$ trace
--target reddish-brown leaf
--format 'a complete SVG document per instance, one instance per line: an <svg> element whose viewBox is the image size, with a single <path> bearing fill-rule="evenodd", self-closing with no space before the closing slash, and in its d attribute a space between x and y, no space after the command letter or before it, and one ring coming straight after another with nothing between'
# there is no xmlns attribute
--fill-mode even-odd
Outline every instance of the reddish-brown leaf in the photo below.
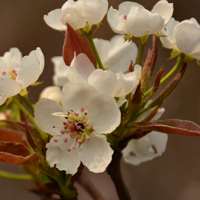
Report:
<svg viewBox="0 0 200 200"><path fill-rule="evenodd" d="M157 39L154 35L152 39L153 42L151 54L151 76L152 76L155 66L157 58Z"/></svg>
<svg viewBox="0 0 200 200"><path fill-rule="evenodd" d="M6 128L4 128L0 127L0 141L6 141L11 142L24 143L23 135L18 131Z"/></svg>
<svg viewBox="0 0 200 200"><path fill-rule="evenodd" d="M33 165L38 163L39 159L39 155L36 153L30 154L30 153L26 146L20 143L8 142L0 142L0 162L2 162L8 164L18 164L20 163L28 165Z"/></svg>
<svg viewBox="0 0 200 200"><path fill-rule="evenodd" d="M95 56L89 43L87 39L77 31L73 30L73 29L68 23L67 25L67 29L64 43L63 50L63 57L66 64L66 65L70 66L72 59L73 61L74 56L74 52L76 52L76 55L83 53L87 55L87 56L91 61L94 65L96 69L97 65L97 64Z"/></svg>
<svg viewBox="0 0 200 200"><path fill-rule="evenodd" d="M134 125L130 127L137 128L141 128L141 130L148 130L161 132L174 135L191 136L196 136L200 137L200 126L193 122L185 120L171 119L167 119L169 120L161 120L154 122L149 122L143 123L141 122L133 124Z"/></svg>
<svg viewBox="0 0 200 200"><path fill-rule="evenodd" d="M142 70L141 81L141 89L143 93L147 91L149 87L149 85L151 74L151 51L149 48L146 60Z"/></svg>
<svg viewBox="0 0 200 200"><path fill-rule="evenodd" d="M27 115L25 122L26 137L29 144L35 151L37 147L33 139L29 130L28 123L28 117Z"/></svg>
<svg viewBox="0 0 200 200"><path fill-rule="evenodd" d="M152 103L150 103L146 110L150 109L158 105L161 105L164 100L172 93L182 78L186 70L187 66L187 64L184 64L180 71L167 87L164 89Z"/></svg>

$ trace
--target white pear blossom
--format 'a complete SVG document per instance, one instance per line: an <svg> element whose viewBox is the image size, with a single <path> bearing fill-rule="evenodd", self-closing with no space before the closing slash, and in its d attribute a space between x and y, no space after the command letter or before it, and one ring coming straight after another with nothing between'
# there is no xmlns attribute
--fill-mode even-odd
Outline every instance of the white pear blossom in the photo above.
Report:
<svg viewBox="0 0 200 200"><path fill-rule="evenodd" d="M108 12L107 19L113 31L119 34L129 34L136 37L140 37L151 34L155 34L156 33L165 27L169 21L173 13L173 4L169 3L165 0L161 0L155 5L151 11L151 12L145 9L144 7L137 3L127 1L120 4L118 10L112 8L111 6Z"/></svg>
<svg viewBox="0 0 200 200"><path fill-rule="evenodd" d="M59 103L61 102L62 94L60 87L54 86L50 86L45 88L44 88L40 94L39 99L45 98L53 100Z"/></svg>
<svg viewBox="0 0 200 200"><path fill-rule="evenodd" d="M94 41L96 47L102 62L104 69L108 69L113 71L116 73L120 71L123 73L127 72L131 61L132 60L135 65L138 53L138 51L137 46L132 41L128 42L124 42L124 36L122 35L115 35L110 41L106 40L100 39L95 38Z"/></svg>
<svg viewBox="0 0 200 200"><path fill-rule="evenodd" d="M67 0L64 4L61 9L57 9L50 12L46 15L44 17L45 22L52 28L57 30L64 31L66 30L66 24L69 23L75 31L76 30L85 27L87 23L91 25L97 24L101 22L103 18L106 14L108 9L108 1L106 0L80 0L76 1L72 0Z"/></svg>
<svg viewBox="0 0 200 200"><path fill-rule="evenodd" d="M67 174L75 174L81 162L91 171L97 173L104 171L112 159L113 150L110 148L110 144L106 141L106 137L102 134L108 134L115 130L120 123L121 117L119 109L115 99L107 95L100 93L93 87L86 84L78 83L67 83L63 88L62 92L63 96L61 102L62 102L62 106L58 103L49 99L42 99L35 105L35 121L42 130L52 136L50 142L46 145L47 149L46 156L47 161L52 168L55 164L59 170L65 170Z"/></svg>
<svg viewBox="0 0 200 200"><path fill-rule="evenodd" d="M119 72L115 74L112 70L107 70L103 71L102 69L95 69L92 63L89 59L85 54L79 54L78 56L74 58L72 62L70 67L67 68L67 77L70 83L71 82L79 82L91 85L97 89L98 89L98 91L111 96L114 97L122 97L134 91L138 85L139 79L141 75L141 66L137 65L135 66L135 70L132 72L125 74Z"/></svg>
<svg viewBox="0 0 200 200"><path fill-rule="evenodd" d="M129 142L127 146L123 151L123 157L125 161L126 162L133 165L138 165L144 162L151 160L156 157L161 156L164 151L165 151L168 138L168 135L166 134L154 131L153 131L148 134L140 139L133 139Z"/></svg>
<svg viewBox="0 0 200 200"><path fill-rule="evenodd" d="M174 18L172 18L166 28L161 31L161 33L162 33L168 36L169 37L164 37L160 38L162 43L166 48L173 49L177 49L177 50L193 57L199 60L200 60L200 41L199 43L200 37L200 26L196 19L192 18L188 20L185 20L181 22L176 21Z"/></svg>
<svg viewBox="0 0 200 200"><path fill-rule="evenodd" d="M0 57L0 105L4 103L5 102L7 98L14 96L19 93L22 89L27 87L37 81L37 80L43 71L44 67L44 56L40 48L38 48L35 50L31 51L29 55L22 58L22 55L18 48L11 48L10 51L5 53L3 57Z"/></svg>
<svg viewBox="0 0 200 200"><path fill-rule="evenodd" d="M129 142L127 146L123 151L123 157L126 163L128 163L134 165L138 165L144 162L151 160L156 157L161 156L164 151L165 151L168 139L168 135L160 132L153 131L151 132L145 136L139 139L133 139ZM164 108L160 108L157 113L153 118L151 121L157 120L161 117L165 110ZM145 119L151 114L152 110L152 109L143 114L143 115L139 120L139 121L143 121ZM152 102L150 100L147 105L148 107L148 104Z"/></svg>
<svg viewBox="0 0 200 200"><path fill-rule="evenodd" d="M64 86L68 81L71 82L88 84L98 89L98 91L111 96L114 97L123 97L131 92L134 92L138 84L141 74L141 66L137 65L135 65L134 71L126 74L119 72L115 74L112 70L106 70L104 71L100 69L96 69L90 60L85 54L82 53L77 56L75 56L71 63L70 67L69 67L65 65L57 65L56 69L55 71L59 71L59 67L62 68L60 72L56 72L55 76L54 77L54 84L59 83L58 85ZM63 74L62 71L66 71Z"/></svg>

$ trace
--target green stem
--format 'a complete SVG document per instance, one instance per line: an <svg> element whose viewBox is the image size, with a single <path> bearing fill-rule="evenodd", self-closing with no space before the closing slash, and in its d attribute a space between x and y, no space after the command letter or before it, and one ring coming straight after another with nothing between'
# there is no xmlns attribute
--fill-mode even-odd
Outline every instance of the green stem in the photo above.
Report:
<svg viewBox="0 0 200 200"><path fill-rule="evenodd" d="M43 139L45 139L45 134L37 125L33 117L29 112L19 101L15 96L13 99L14 104L15 102L16 104L25 115L28 116L29 119L38 131Z"/></svg>
<svg viewBox="0 0 200 200"><path fill-rule="evenodd" d="M33 106L27 98L20 95L19 96L20 100L21 100L27 105L30 110L34 113L34 109Z"/></svg>
<svg viewBox="0 0 200 200"><path fill-rule="evenodd" d="M176 65L172 68L170 72L160 81L160 85L158 86L161 86L163 84L173 76L181 67L184 63L183 62L184 58L184 54L180 54L180 56L178 57ZM152 91L153 87L152 87L144 94L146 98Z"/></svg>
<svg viewBox="0 0 200 200"><path fill-rule="evenodd" d="M93 33L91 31L88 33L84 33L84 34L89 42L94 54L97 61L98 65L100 69L104 70L104 68L99 55L93 40Z"/></svg>
<svg viewBox="0 0 200 200"><path fill-rule="evenodd" d="M0 178L3 178L13 180L28 181L34 180L33 179L31 175L24 175L26 174L23 175L11 173L3 171L0 171Z"/></svg>
<svg viewBox="0 0 200 200"><path fill-rule="evenodd" d="M141 63L144 51L145 45L147 43L142 44L142 43L139 38L139 52L136 64L141 65Z"/></svg>

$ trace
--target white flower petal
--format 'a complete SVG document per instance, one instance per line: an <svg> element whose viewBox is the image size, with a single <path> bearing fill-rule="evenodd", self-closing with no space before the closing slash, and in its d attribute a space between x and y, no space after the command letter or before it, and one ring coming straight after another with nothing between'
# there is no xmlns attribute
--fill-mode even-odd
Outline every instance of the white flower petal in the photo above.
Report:
<svg viewBox="0 0 200 200"><path fill-rule="evenodd" d="M85 107L85 111L87 112L88 120L88 124L90 124L93 128L95 132L100 133L110 133L115 130L120 123L121 119L121 114L119 110L118 104L116 102L114 98L104 94L98 93L94 93L88 99L86 104Z"/></svg>
<svg viewBox="0 0 200 200"><path fill-rule="evenodd" d="M16 60L17 61L21 61L22 58L22 54L18 48L12 48L8 51L10 52L6 52L3 57L3 58Z"/></svg>
<svg viewBox="0 0 200 200"><path fill-rule="evenodd" d="M62 101L61 101L63 106L65 110L69 111L72 110L75 112L79 112L82 107L84 107L89 97L94 93L98 91L93 87L86 84L78 83L73 83L69 82L63 87L62 91L63 95Z"/></svg>
<svg viewBox="0 0 200 200"><path fill-rule="evenodd" d="M56 9L54 10L53 10L46 15L44 15L44 20L48 26L49 26L54 29L61 31L65 31L67 27L61 22L61 11L62 13L61 9Z"/></svg>
<svg viewBox="0 0 200 200"><path fill-rule="evenodd" d="M67 77L67 66L64 61L62 56L56 56L58 57L54 57L50 60L53 62L54 66L54 72L53 81L54 85L61 86L63 86L68 82Z"/></svg>
<svg viewBox="0 0 200 200"><path fill-rule="evenodd" d="M171 18L168 24L164 29L160 31L160 33L168 37L160 37L160 39L163 45L167 48L171 49L176 48L176 46L174 38L174 29L177 24L178 24L180 23L173 18Z"/></svg>
<svg viewBox="0 0 200 200"><path fill-rule="evenodd" d="M67 78L69 82L80 83L88 84L87 83L87 81L78 73L76 69L71 67L67 67Z"/></svg>
<svg viewBox="0 0 200 200"><path fill-rule="evenodd" d="M125 42L124 40L124 36L122 35L117 35L112 38L110 42L110 46L103 45L101 44L105 44L105 40L99 40L96 45L97 49L100 49L100 57L102 60L102 61L104 68L112 70L116 73L120 71L123 72L127 72L131 61L132 59L133 63L134 64L135 64L138 52L137 46L132 41L128 42ZM101 54L107 54L105 55L103 60ZM102 47L101 46L101 45L105 47L104 48Z"/></svg>
<svg viewBox="0 0 200 200"><path fill-rule="evenodd" d="M78 148L74 150L74 149L69 152L68 153L67 149L72 147L73 141L73 139L68 138L68 142L66 143L63 141L66 137L66 135L61 135L57 136L54 136L48 144L46 145L47 149L46 155L47 161L52 168L55 164L59 170L63 170L66 171L66 174L70 174L74 175L76 173L79 166L80 165L79 150ZM56 143L54 140L54 139L57 141Z"/></svg>
<svg viewBox="0 0 200 200"><path fill-rule="evenodd" d="M80 158L84 165L91 171L96 173L100 173L103 172L111 161L112 157L113 151L110 147L110 144L106 141L106 137L102 135L98 135L94 133L93 132L90 136L90 141L85 141L80 147Z"/></svg>
<svg viewBox="0 0 200 200"><path fill-rule="evenodd" d="M37 124L43 131L52 135L57 135L61 134L60 132L63 128L63 123L65 120L64 118L52 115L53 113L58 112L64 112L64 111L61 105L58 103L52 100L43 98L43 99L36 103L35 110L35 121Z"/></svg>
<svg viewBox="0 0 200 200"><path fill-rule="evenodd" d="M82 53L77 56L76 55L72 61L70 66L76 69L79 74L80 74L86 81L89 76L95 69L94 65L92 63L88 57L83 53Z"/></svg>
<svg viewBox="0 0 200 200"><path fill-rule="evenodd" d="M134 92L138 84L141 74L141 66L139 65L135 65L134 70L135 71L125 74L125 75L121 73L118 73L117 76L120 87L120 92L115 96L121 97L126 95L130 93L130 92Z"/></svg>
<svg viewBox="0 0 200 200"><path fill-rule="evenodd" d="M164 26L164 22L165 22L164 20L159 14L155 13L151 14L153 13L150 13L150 27L149 34L153 34L158 32L161 31Z"/></svg>
<svg viewBox="0 0 200 200"><path fill-rule="evenodd" d="M151 13L145 9L140 9L137 7L132 7L127 17L126 22L126 28L128 33L136 37L141 37L145 35L149 34L150 22L150 17L149 13Z"/></svg>
<svg viewBox="0 0 200 200"><path fill-rule="evenodd" d="M16 81L20 82L23 86L23 87L27 87L31 84L32 84L37 81L37 80L43 71L44 67L44 57L42 51L38 47L37 50L31 52L30 55L23 57L21 63L19 67L18 75L16 79Z"/></svg>
<svg viewBox="0 0 200 200"><path fill-rule="evenodd" d="M0 105L1 105L8 99L6 97L0 97Z"/></svg>
<svg viewBox="0 0 200 200"><path fill-rule="evenodd" d="M119 6L119 12L125 14L123 15L128 15L130 11L131 7L138 7L139 9L143 9L145 8L141 5L135 2L125 1L126 2L122 2Z"/></svg>
<svg viewBox="0 0 200 200"><path fill-rule="evenodd" d="M128 33L136 37L141 37L146 35L155 33L159 31L163 28L164 24L164 20L160 15L156 13L152 13L145 9L140 9L137 7L132 7L127 17L126 22L126 28Z"/></svg>
<svg viewBox="0 0 200 200"><path fill-rule="evenodd" d="M5 98L11 97L19 93L22 88L22 85L16 81L10 78L8 78L1 76L0 79L0 97Z"/></svg>
<svg viewBox="0 0 200 200"><path fill-rule="evenodd" d="M59 103L61 102L62 94L60 87L54 86L50 86L45 88L44 88L40 94L39 99L46 98L53 100Z"/></svg>
<svg viewBox="0 0 200 200"><path fill-rule="evenodd" d="M83 16L82 15L81 11L74 6L70 7L67 7L62 11L61 20L63 24L65 24L69 23L71 27L75 30L77 30L81 28L85 27L86 23L86 22Z"/></svg>
<svg viewBox="0 0 200 200"><path fill-rule="evenodd" d="M177 25L174 30L174 36L176 43L177 46L179 50L186 54L191 55L198 59L200 59L200 38L200 27L198 27L194 24L186 20ZM194 56L193 54L194 52Z"/></svg>
<svg viewBox="0 0 200 200"><path fill-rule="evenodd" d="M115 33L122 34L127 34L127 30L126 29L124 15L119 12L119 11L115 9L114 10L112 6L111 6L108 12L107 16L107 20L111 28Z"/></svg>
<svg viewBox="0 0 200 200"><path fill-rule="evenodd" d="M111 46L110 41L102 39L94 38L94 43L98 52L99 55L101 59L103 65L106 70L108 68L105 65L105 61L110 58L109 57L110 44Z"/></svg>
<svg viewBox="0 0 200 200"><path fill-rule="evenodd" d="M161 17L165 19L165 20L164 24L166 25L168 23L172 16L173 12L173 3L169 3L166 1L162 0L162 1L157 2L151 11L153 13L158 13Z"/></svg>
<svg viewBox="0 0 200 200"><path fill-rule="evenodd" d="M124 160L128 163L135 165L137 165L141 163L146 161L151 160L156 157L161 156L164 151L165 151L167 143L168 137L168 135L159 132L153 131L147 135L140 139L134 140L134 139L130 141L127 147L123 150Z"/></svg>
<svg viewBox="0 0 200 200"><path fill-rule="evenodd" d="M76 6L77 4L78 3L73 1L75 0L69 0L67 1L66 1L63 5L61 9L63 10L67 8L68 7L72 6Z"/></svg>
<svg viewBox="0 0 200 200"><path fill-rule="evenodd" d="M100 92L114 97L116 92L116 90L118 86L118 81L116 75L110 70L102 71L104 70L98 69L97 69L90 75L88 79L88 83L93 86Z"/></svg>
<svg viewBox="0 0 200 200"><path fill-rule="evenodd" d="M101 22L103 18L106 14L108 9L108 1L106 0L79 0L80 3L82 3L81 10L82 14L87 22L90 24L97 24Z"/></svg>

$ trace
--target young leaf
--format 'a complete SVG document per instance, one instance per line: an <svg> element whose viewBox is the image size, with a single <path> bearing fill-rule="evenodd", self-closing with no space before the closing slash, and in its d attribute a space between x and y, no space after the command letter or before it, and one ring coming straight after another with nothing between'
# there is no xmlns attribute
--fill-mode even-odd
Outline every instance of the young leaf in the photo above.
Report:
<svg viewBox="0 0 200 200"><path fill-rule="evenodd" d="M70 66L71 62L72 61L74 57L74 53L76 53L76 56L82 53L86 54L87 56L91 61L94 65L96 68L97 64L96 59L91 47L87 39L77 31L73 30L73 29L68 23L67 25L67 29L64 43L63 50L63 57L66 64L66 65Z"/></svg>
<svg viewBox="0 0 200 200"><path fill-rule="evenodd" d="M167 119L169 120L161 120L154 122L145 122L147 123L140 122L136 123L131 126L133 128L139 128L143 130L154 131L175 135L190 136L196 136L200 137L200 126L193 122L185 120L171 119Z"/></svg>
<svg viewBox="0 0 200 200"><path fill-rule="evenodd" d="M19 164L32 165L36 165L39 161L39 155L36 153L30 154L30 153L26 146L20 143L10 142L0 142L0 161L7 164Z"/></svg>
<svg viewBox="0 0 200 200"><path fill-rule="evenodd" d="M18 131L6 128L0 128L0 141L15 142L20 143L24 143L23 135Z"/></svg>

